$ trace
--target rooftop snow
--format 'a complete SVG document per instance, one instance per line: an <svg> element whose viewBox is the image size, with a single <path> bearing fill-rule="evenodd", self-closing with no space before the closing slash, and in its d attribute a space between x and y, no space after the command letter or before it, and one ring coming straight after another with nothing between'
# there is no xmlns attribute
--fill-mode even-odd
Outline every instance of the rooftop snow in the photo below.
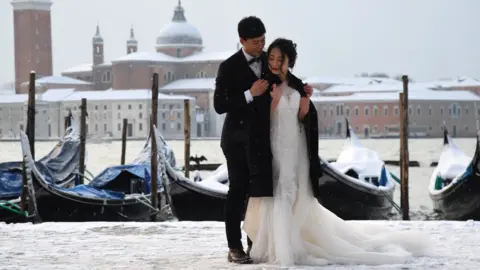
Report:
<svg viewBox="0 0 480 270"><path fill-rule="evenodd" d="M83 98L89 100L144 100L151 99L152 94L150 89L121 90L116 90L108 89L110 90L98 91L76 91L71 94L61 101L79 101ZM192 97L181 95L168 95L159 93L159 100L178 100L193 99Z"/></svg>
<svg viewBox="0 0 480 270"><path fill-rule="evenodd" d="M342 84L338 85L334 85L324 90L321 94L332 94L347 93L370 92L394 92L403 91L403 83L398 82L396 83L388 83L370 84L354 85ZM423 90L430 87L425 87L422 85L418 85L415 83L408 84L409 90Z"/></svg>
<svg viewBox="0 0 480 270"><path fill-rule="evenodd" d="M224 61L235 53L235 51L225 51L221 52L199 52L187 57L178 59L179 62L191 62L218 61Z"/></svg>
<svg viewBox="0 0 480 270"><path fill-rule="evenodd" d="M112 63L119 62L140 61L146 61L167 62L175 62L179 59L170 56L163 53L157 52L135 52L137 53L132 53L116 59L112 61Z"/></svg>
<svg viewBox="0 0 480 270"><path fill-rule="evenodd" d="M64 99L73 93L75 89L73 88L69 88L65 89L50 89L46 91L40 95L38 95L38 98L44 101L48 101L53 102L60 101Z"/></svg>
<svg viewBox="0 0 480 270"><path fill-rule="evenodd" d="M399 83L399 81L394 79L386 78L361 77L349 77L329 76L312 76L314 77L309 77L304 80L306 83L313 84L344 84L351 85L360 84L364 85L367 84L390 83Z"/></svg>
<svg viewBox="0 0 480 270"><path fill-rule="evenodd" d="M79 85L89 85L92 83L84 81L64 76L47 76L37 79L35 81L37 85L48 84L54 84ZM22 83L22 85L29 84L28 80L27 82Z"/></svg>
<svg viewBox="0 0 480 270"><path fill-rule="evenodd" d="M62 72L63 73L70 73L91 72L92 70L92 64L83 64L81 65L75 66L67 69Z"/></svg>
<svg viewBox="0 0 480 270"><path fill-rule="evenodd" d="M182 79L174 81L160 88L159 90L210 90L215 88L215 78L197 78L193 79Z"/></svg>
<svg viewBox="0 0 480 270"><path fill-rule="evenodd" d="M417 90L409 92L409 100L413 100L440 101L480 101L480 97L473 93L469 91L448 91L425 89L422 90L418 89ZM311 97L312 101L320 103L349 102L347 101L369 101L373 102L392 101L397 101L399 98L399 94L401 91L395 92L373 93L356 93L351 95L345 96L321 96Z"/></svg>
<svg viewBox="0 0 480 270"><path fill-rule="evenodd" d="M469 86L480 87L480 81L473 78L462 76L464 77L458 77L457 79L449 80L438 80L433 82L441 87L446 88L465 87Z"/></svg>
<svg viewBox="0 0 480 270"><path fill-rule="evenodd" d="M117 62L140 61L165 62L181 63L182 62L200 62L211 61L213 62L218 61L222 61L226 59L231 56L235 52L229 51L222 52L201 52L182 58L176 58L165 54L160 52L140 52L132 53L122 57L116 59L111 62L113 63Z"/></svg>

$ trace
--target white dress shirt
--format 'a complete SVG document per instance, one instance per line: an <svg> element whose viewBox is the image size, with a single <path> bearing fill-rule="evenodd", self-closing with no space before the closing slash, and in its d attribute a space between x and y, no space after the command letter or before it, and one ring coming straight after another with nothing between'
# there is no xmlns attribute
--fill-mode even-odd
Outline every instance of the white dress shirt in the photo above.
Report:
<svg viewBox="0 0 480 270"><path fill-rule="evenodd" d="M261 61L257 61L251 64L250 63L250 67L257 77L260 78L261 74L261 69L262 65ZM247 103L249 103L253 101L253 98L250 92L250 89L249 89L244 92L244 93ZM247 61L247 62L254 58L254 56L252 56L246 53L244 49L242 47L242 51Z"/></svg>

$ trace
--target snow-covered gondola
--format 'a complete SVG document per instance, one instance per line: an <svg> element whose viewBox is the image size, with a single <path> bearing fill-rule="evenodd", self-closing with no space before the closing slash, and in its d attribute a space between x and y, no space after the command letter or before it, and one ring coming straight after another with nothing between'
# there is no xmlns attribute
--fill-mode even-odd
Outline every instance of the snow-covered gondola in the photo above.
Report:
<svg viewBox="0 0 480 270"><path fill-rule="evenodd" d="M37 213L42 221L74 221L78 222L87 221L146 221L159 212L150 205L151 176L150 169L150 151L144 151L149 146L149 139L138 157L131 164L108 167L97 176L92 179L88 184L80 185L70 188L64 188L50 183L47 179L53 177L42 163L36 163L32 162L28 140L25 134L21 132L22 149L27 167L32 171L34 184L41 186L41 193L36 192ZM163 191L161 183L161 171L159 166L157 190L160 202L164 201L161 195ZM164 161L158 160L160 165Z"/></svg>
<svg viewBox="0 0 480 270"><path fill-rule="evenodd" d="M343 148L336 162L329 163L328 161L321 159L324 175L319 181L320 189L320 200L323 206L327 208L343 219L363 220L376 219L387 219L393 207L393 195L395 187L394 179L385 165L384 161L380 159L378 153L363 146L360 142L350 126L347 119L346 124L346 140Z"/></svg>
<svg viewBox="0 0 480 270"><path fill-rule="evenodd" d="M434 170L430 179L429 188L429 195L433 202L434 210L439 214L442 219L455 220L480 219L480 154L479 137L476 138L475 151L473 158L468 156L455 145L445 126L444 128L444 136L443 149L438 164Z"/></svg>
<svg viewBox="0 0 480 270"><path fill-rule="evenodd" d="M78 175L78 171L80 144L78 130L72 116L69 116L68 127L63 136L52 150L45 156L34 163L42 167L49 175L45 179L46 182L64 188L74 187ZM0 221L9 222L25 220L25 214L20 211L20 200L22 180L22 162L17 161L15 162L6 162L0 164Z"/></svg>

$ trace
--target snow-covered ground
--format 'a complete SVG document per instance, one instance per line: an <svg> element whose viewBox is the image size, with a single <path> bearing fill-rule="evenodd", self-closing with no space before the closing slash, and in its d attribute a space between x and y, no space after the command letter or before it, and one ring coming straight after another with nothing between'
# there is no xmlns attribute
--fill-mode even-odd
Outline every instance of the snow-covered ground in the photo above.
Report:
<svg viewBox="0 0 480 270"><path fill-rule="evenodd" d="M215 222L167 222L163 223L45 223L37 225L27 224L8 225L0 223L0 269L90 269L223 269L227 268L238 269L275 269L275 265L248 265L242 266L228 263L226 259L227 250L223 223ZM354 221L358 222L374 222L391 226L399 230L421 230L430 233L436 244L433 248L437 252L434 257L416 258L405 265L355 266L329 265L320 269L467 269L477 269L480 265L479 247L480 239L480 222L420 221Z"/></svg>

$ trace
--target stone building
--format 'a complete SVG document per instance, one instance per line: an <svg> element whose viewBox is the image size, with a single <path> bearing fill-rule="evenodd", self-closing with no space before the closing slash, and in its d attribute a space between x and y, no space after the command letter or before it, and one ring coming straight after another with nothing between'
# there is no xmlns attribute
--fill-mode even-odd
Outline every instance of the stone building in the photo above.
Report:
<svg viewBox="0 0 480 270"><path fill-rule="evenodd" d="M104 42L98 25L92 41L92 63L84 64L64 70L61 75L81 80L92 82L94 90L104 90L112 88L117 90L140 89L151 89L153 73L159 73L159 87L180 79L203 78L215 78L219 64L236 51L216 52L204 52L203 41L200 31L187 21L184 9L180 1L174 10L172 21L162 29L156 39L155 51L138 52L138 42L135 38L133 27L130 31L129 37L126 41L126 55L115 59L110 62L104 62Z"/></svg>
<svg viewBox="0 0 480 270"><path fill-rule="evenodd" d="M341 137L345 135L345 118L349 119L351 125L360 137L387 137L399 135L399 91L393 92L382 92L356 93L349 95L316 96L312 98L319 115L319 131L321 135ZM480 116L480 111L477 107L480 97L470 91L460 90L455 91L423 89L417 89L409 91L409 132L411 137L441 137L444 123L453 137L459 136L463 137L475 136L477 132L476 127L477 120Z"/></svg>

